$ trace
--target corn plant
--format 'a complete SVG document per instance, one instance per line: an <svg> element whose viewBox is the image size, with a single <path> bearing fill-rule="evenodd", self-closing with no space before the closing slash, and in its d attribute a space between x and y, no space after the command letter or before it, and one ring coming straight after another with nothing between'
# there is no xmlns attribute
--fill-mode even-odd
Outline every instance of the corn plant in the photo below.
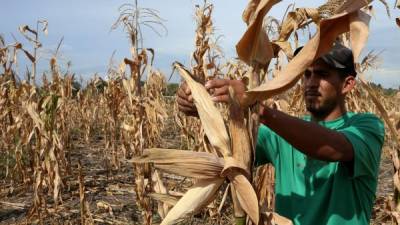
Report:
<svg viewBox="0 0 400 225"><path fill-rule="evenodd" d="M113 27L113 29L121 25L126 29L131 45L131 58L125 58L121 64L119 70L120 77L122 85L119 86L123 95L124 106L123 108L125 112L123 122L116 128L122 127L122 133L124 150L129 159L132 156L138 157L142 155L144 149L149 147L158 143L160 139L160 131L166 113L162 108L164 104L161 93L165 86L165 82L161 73L156 71L151 68L154 57L154 50L144 48L143 45L142 27L147 27L160 34L155 26L165 29L161 19L156 10L145 8L140 8L136 0L133 4L125 4L120 7L120 15ZM139 165L134 164L136 199L143 213L143 224L152 224L153 214L153 203L148 194L154 190L153 179L153 170L149 164ZM147 74L147 81L143 89L141 81L146 72ZM126 65L129 69L128 78L125 78ZM151 58L148 56L152 54Z"/></svg>

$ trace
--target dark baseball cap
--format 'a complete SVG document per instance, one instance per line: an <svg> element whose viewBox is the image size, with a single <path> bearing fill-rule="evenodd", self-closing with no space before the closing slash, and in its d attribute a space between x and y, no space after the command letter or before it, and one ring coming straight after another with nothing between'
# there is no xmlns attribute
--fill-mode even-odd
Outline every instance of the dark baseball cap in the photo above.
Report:
<svg viewBox="0 0 400 225"><path fill-rule="evenodd" d="M335 69L339 70L345 74L345 75L356 76L357 74L355 68L353 54L351 50L343 45L339 43L335 43L331 50L327 53L321 56L320 59L321 59L330 66ZM294 53L294 55L297 55L303 47L304 46L297 48Z"/></svg>

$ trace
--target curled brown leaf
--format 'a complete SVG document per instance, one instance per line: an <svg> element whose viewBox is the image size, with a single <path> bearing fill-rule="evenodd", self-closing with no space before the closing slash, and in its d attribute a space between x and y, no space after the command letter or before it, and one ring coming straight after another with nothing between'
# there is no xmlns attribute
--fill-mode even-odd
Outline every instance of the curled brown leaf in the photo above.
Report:
<svg viewBox="0 0 400 225"><path fill-rule="evenodd" d="M273 56L273 50L270 42L266 33L262 28L263 22L264 17L267 13L276 3L280 2L280 0L262 0L260 1L254 1L250 2L247 8L244 13L244 19L248 24L248 28L243 36L236 46L237 53L240 59L248 64L255 62L265 65L269 63Z"/></svg>

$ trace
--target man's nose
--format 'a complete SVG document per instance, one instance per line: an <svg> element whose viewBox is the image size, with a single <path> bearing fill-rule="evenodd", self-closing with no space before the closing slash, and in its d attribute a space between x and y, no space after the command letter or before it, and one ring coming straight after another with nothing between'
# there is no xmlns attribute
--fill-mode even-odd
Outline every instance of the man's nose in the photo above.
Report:
<svg viewBox="0 0 400 225"><path fill-rule="evenodd" d="M310 74L310 75L306 77L305 82L306 80L306 86L309 87L315 87L319 85L320 80L318 76L317 76L313 73Z"/></svg>

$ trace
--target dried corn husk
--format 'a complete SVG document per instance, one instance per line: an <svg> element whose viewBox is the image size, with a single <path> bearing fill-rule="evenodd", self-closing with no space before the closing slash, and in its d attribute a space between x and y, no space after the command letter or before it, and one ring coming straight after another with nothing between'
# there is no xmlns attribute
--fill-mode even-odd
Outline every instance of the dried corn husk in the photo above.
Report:
<svg viewBox="0 0 400 225"><path fill-rule="evenodd" d="M248 214L253 223L258 224L259 218L259 209L257 196L254 190L254 189L248 180L243 174L237 173L228 173L228 177L232 184L233 184L235 192L236 192L237 199L240 204L241 208Z"/></svg>
<svg viewBox="0 0 400 225"><path fill-rule="evenodd" d="M353 31L356 30L363 31L358 35L353 34L352 42L360 42L356 47L357 52L354 53L358 55L361 48L361 43L365 43L366 38L365 35L368 35L368 30L362 30L362 27L367 27L358 25L362 22L365 22L365 15L359 9L366 6L367 2L360 0L355 0L350 3L344 4L348 7L341 8L341 13L332 17L333 18L321 20L320 25L316 34L292 60L275 78L268 82L247 92L249 98L244 101L249 104L257 100L262 100L285 91L294 85L302 75L306 68L310 66L313 62L313 61L329 51L333 43L338 35L350 30L351 31L350 27L353 27Z"/></svg>
<svg viewBox="0 0 400 225"><path fill-rule="evenodd" d="M155 168L157 168L166 172L176 174L182 176L200 179L211 179L219 177L224 165L224 163L222 159L213 154L204 152L195 152L182 150L164 149L148 149L144 150L143 155L135 158L130 161L137 163L154 163Z"/></svg>
<svg viewBox="0 0 400 225"><path fill-rule="evenodd" d="M174 206L168 213L161 224L174 224L182 220L186 217L198 212L202 208L215 198L215 194L225 179L220 176L223 166L223 160L212 154L203 152L197 152L178 150L148 149L145 150L143 155L132 160L135 163L146 163L153 162L155 167L177 175L186 176L199 179ZM165 196L153 195L153 197L158 198L164 202L171 200Z"/></svg>
<svg viewBox="0 0 400 225"><path fill-rule="evenodd" d="M196 213L202 208L209 204L215 197L217 191L222 184L224 180L223 178L215 178L217 179L198 180L185 194L175 205L170 211L166 217L160 225L166 225L175 224L187 217Z"/></svg>
<svg viewBox="0 0 400 225"><path fill-rule="evenodd" d="M221 175L229 178L237 192L241 195L238 199L243 208L250 217L253 222L257 224L259 219L257 195L246 177L250 177L250 173L249 171L251 163L250 156L251 158L250 139L245 140L248 136L247 131L244 125L244 116L241 110L238 102L234 101L231 97L231 125L236 128L232 137L232 145L237 145L233 154L229 149L222 152L229 152L224 154L225 166ZM175 64L178 68L181 75L186 81L191 89L193 97L203 126L211 121L207 120L205 116L222 117L215 107L210 96L202 85L193 80L190 75L181 65ZM217 141L213 141L212 139L221 132L226 132L226 129L223 123L219 128L213 127L206 134L211 143L220 143ZM203 111L211 114L204 116L200 115ZM215 108L212 112L205 107ZM231 89L230 88L231 96L235 96Z"/></svg>
<svg viewBox="0 0 400 225"><path fill-rule="evenodd" d="M185 79L189 87L192 91L192 93L197 110L205 132L212 146L220 153L224 156L231 156L232 154L230 148L230 140L222 117L211 98L204 87L199 83L198 83L191 77L189 72L183 68L184 67L180 64L176 62L174 64L175 68L179 71L180 75Z"/></svg>

